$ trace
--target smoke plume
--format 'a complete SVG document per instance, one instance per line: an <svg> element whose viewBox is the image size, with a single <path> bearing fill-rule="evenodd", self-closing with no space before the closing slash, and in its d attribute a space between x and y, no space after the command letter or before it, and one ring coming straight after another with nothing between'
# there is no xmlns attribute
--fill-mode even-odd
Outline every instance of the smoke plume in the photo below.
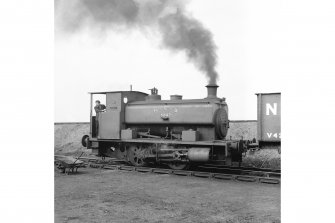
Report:
<svg viewBox="0 0 335 223"><path fill-rule="evenodd" d="M162 46L173 51L184 51L189 61L193 63L199 70L206 74L210 84L216 84L218 76L216 69L217 60L216 51L216 47L211 32L207 29L196 19L186 14L185 7L187 1L173 0L55 0L55 13L57 25L65 32L70 33L75 33L83 28L98 29L102 31L113 30L127 30L131 29L148 30L158 30L161 35Z"/></svg>

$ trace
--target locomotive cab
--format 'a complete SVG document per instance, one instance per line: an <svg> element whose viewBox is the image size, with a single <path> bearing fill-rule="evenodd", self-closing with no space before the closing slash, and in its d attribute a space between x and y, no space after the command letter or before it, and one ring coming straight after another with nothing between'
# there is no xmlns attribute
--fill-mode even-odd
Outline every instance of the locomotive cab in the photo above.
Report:
<svg viewBox="0 0 335 223"><path fill-rule="evenodd" d="M148 95L142 92L130 91L118 91L116 92L91 92L90 95L90 137L96 139L120 139L121 128L124 128L125 121L124 120L124 112L126 104L133 101L143 100ZM94 102L93 98L97 95L104 96L106 109L104 112L100 112L98 116L96 113L94 117Z"/></svg>

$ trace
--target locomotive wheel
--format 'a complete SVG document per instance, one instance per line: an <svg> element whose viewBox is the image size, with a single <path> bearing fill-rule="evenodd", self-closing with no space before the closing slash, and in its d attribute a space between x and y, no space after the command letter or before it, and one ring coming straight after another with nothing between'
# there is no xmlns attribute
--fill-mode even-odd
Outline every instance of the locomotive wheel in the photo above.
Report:
<svg viewBox="0 0 335 223"><path fill-rule="evenodd" d="M146 163L144 161L145 156L144 155L145 150L136 146L130 146L128 149L127 157L131 164L137 167L141 167L145 165Z"/></svg>
<svg viewBox="0 0 335 223"><path fill-rule="evenodd" d="M190 165L187 163L181 163L176 162L174 163L169 163L167 164L171 169L176 170L185 170L189 169Z"/></svg>
<svg viewBox="0 0 335 223"><path fill-rule="evenodd" d="M89 136L88 135L84 135L82 138L81 143L83 147L87 147L88 146L88 142Z"/></svg>

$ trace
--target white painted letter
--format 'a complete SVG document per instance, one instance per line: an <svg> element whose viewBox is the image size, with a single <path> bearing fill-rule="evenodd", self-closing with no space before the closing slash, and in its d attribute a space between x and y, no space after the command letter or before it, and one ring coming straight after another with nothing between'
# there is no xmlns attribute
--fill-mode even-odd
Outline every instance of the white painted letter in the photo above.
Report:
<svg viewBox="0 0 335 223"><path fill-rule="evenodd" d="M270 109L273 115L277 115L277 103L274 103L272 108L271 104L267 103L266 106L266 115L270 115Z"/></svg>
<svg viewBox="0 0 335 223"><path fill-rule="evenodd" d="M267 133L268 138L271 138L272 134L273 133Z"/></svg>

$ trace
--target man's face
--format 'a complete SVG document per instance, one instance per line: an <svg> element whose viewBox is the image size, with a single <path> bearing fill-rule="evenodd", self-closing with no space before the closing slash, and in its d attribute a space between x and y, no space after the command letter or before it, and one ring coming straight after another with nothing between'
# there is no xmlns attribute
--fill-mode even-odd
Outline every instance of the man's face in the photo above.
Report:
<svg viewBox="0 0 335 223"><path fill-rule="evenodd" d="M96 106L100 105L100 103L99 102L95 102Z"/></svg>

